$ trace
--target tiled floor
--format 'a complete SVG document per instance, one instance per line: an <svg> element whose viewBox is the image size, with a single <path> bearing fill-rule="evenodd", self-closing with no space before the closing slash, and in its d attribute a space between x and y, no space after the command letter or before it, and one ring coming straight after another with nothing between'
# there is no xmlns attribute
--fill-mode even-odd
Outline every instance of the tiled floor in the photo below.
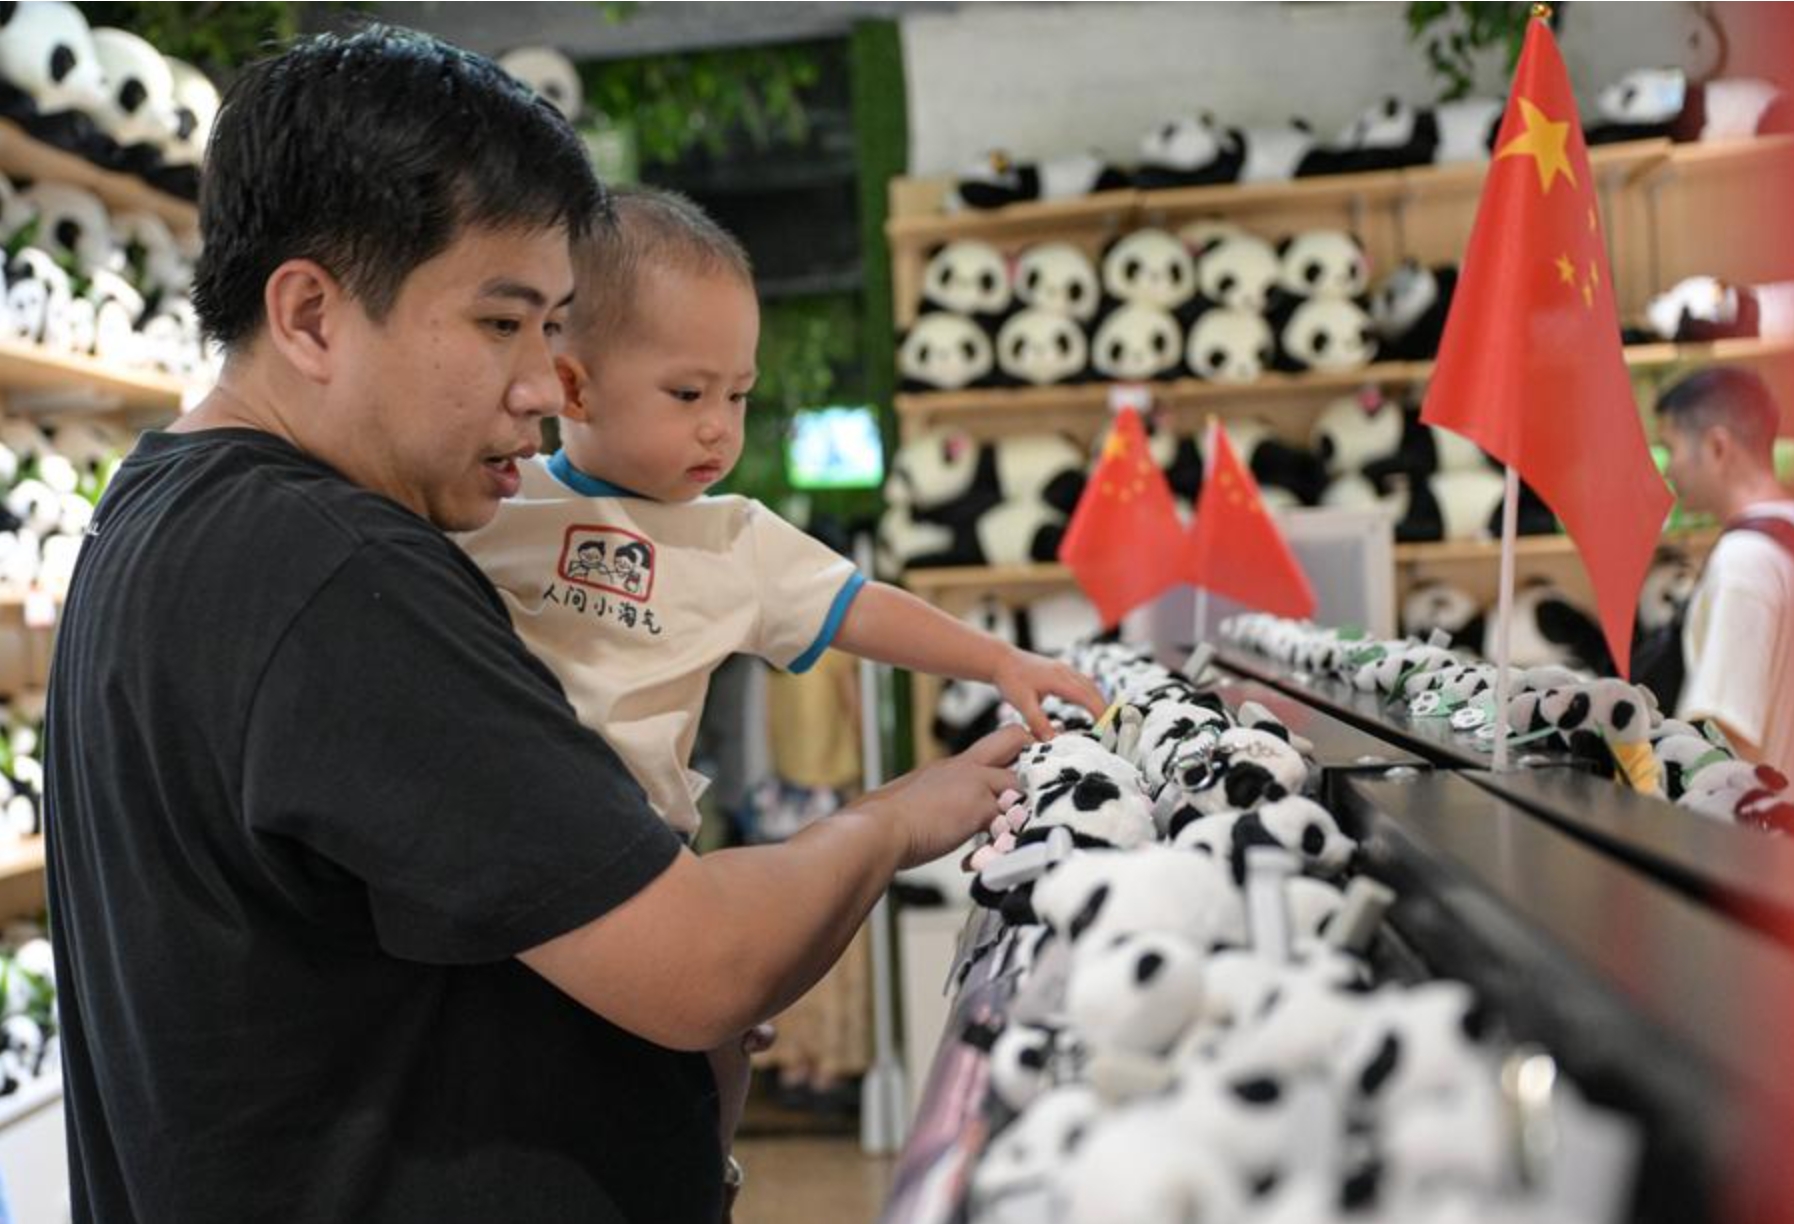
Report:
<svg viewBox="0 0 1794 1224"><path fill-rule="evenodd" d="M733 1149L745 1172L744 1189L734 1214L734 1224L872 1224L888 1193L896 1159L863 1155L856 1137L791 1136L738 1138Z"/></svg>

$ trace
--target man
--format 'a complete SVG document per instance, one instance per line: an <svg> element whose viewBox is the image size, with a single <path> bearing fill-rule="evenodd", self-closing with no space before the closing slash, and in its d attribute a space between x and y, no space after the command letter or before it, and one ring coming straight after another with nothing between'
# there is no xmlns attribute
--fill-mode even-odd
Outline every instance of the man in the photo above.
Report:
<svg viewBox="0 0 1794 1224"><path fill-rule="evenodd" d="M75 1220L114 1224L714 1221L724 1198L714 1085L700 1053L779 1010L825 973L898 867L946 853L993 817L1021 732L893 784L790 844L693 857L654 814L609 747L579 725L556 682L517 640L495 591L443 533L487 522L562 399L549 348L573 289L569 241L600 199L578 139L561 119L486 61L421 36L378 29L312 40L242 74L219 115L207 161L195 306L228 355L219 385L172 430L143 438L103 499L72 585L53 665L47 718L50 867Z"/></svg>
<svg viewBox="0 0 1794 1224"><path fill-rule="evenodd" d="M1727 528L1711 553L1687 613L1684 642L1688 677L1677 710L1682 717L1716 720L1741 755L1794 777L1794 500L1775 478L1772 452L1780 414L1773 397L1759 375L1739 368L1713 367L1683 378L1660 397L1657 407L1660 435L1670 450L1668 476L1684 506L1693 511L1714 514Z"/></svg>

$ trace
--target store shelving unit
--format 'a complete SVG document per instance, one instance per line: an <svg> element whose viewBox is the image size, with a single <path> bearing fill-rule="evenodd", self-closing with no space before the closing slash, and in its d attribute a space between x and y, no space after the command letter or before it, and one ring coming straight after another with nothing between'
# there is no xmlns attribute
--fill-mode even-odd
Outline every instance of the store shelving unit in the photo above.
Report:
<svg viewBox="0 0 1794 1224"><path fill-rule="evenodd" d="M1096 257L1112 237L1141 226L1176 227L1198 219L1219 218L1271 237L1315 227L1340 227L1358 234L1373 269L1388 269L1406 257L1431 265L1459 262L1473 223L1487 164L1473 163L1250 185L1114 191L1066 201L1025 203L990 211L943 212L950 179L897 180L890 186L894 313L900 328L915 320L926 259L937 246L956 238L980 238L1011 254L1042 241L1067 241ZM1589 150L1621 317L1635 320L1655 293L1689 275L1710 274L1742 283L1794 277L1794 268L1765 267L1754 237L1786 223L1784 202L1771 185L1794 173L1794 136L1677 145L1662 139L1601 146ZM1194 433L1208 416L1258 419L1287 441L1305 444L1314 419L1333 399L1369 388L1407 394L1431 377L1431 362L1381 362L1350 372L1267 376L1246 385L1183 379L1148 384L1155 409L1174 430ZM1020 389L975 389L898 395L894 405L904 440L943 427L986 441L1020 433L1055 432L1093 443L1109 422L1107 385L1096 383ZM962 612L987 596L1014 605L1070 588L1070 575L1061 565L915 570L903 579L911 590L951 611ZM1759 369L1784 401L1794 404L1794 342L1734 340L1702 345L1645 344L1625 350L1635 381L1645 388L1683 368L1716 362L1747 363ZM1397 546L1395 560L1397 595L1421 577L1443 577L1480 598L1493 600L1499 548L1493 541ZM1519 578L1547 577L1587 600L1589 582L1571 542L1563 535L1522 539L1518 553ZM939 681L917 676L913 705L918 756L934 752L929 728ZM1712 544L1715 534L1683 533L1669 540L1699 559Z"/></svg>
<svg viewBox="0 0 1794 1224"><path fill-rule="evenodd" d="M0 171L13 179L54 181L81 187L98 196L113 211L148 211L163 219L177 239L193 236L198 231L198 210L196 204L157 190L136 176L103 168L72 153L39 142L10 120L0 120Z"/></svg>

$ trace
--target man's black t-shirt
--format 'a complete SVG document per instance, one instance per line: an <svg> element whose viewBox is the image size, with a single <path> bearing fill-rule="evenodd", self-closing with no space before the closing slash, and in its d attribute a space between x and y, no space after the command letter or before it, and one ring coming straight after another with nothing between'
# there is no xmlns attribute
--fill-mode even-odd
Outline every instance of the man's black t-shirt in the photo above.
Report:
<svg viewBox="0 0 1794 1224"><path fill-rule="evenodd" d="M105 1224L708 1221L719 1215L721 1165L713 1085L703 1056L669 1052L598 1019L512 958L516 953L584 924L632 896L670 864L678 845L609 747L578 724L556 681L521 645L485 577L433 526L264 433L223 430L144 437L102 501L83 549L56 647L47 719L51 910L58 973L75 1220Z"/></svg>

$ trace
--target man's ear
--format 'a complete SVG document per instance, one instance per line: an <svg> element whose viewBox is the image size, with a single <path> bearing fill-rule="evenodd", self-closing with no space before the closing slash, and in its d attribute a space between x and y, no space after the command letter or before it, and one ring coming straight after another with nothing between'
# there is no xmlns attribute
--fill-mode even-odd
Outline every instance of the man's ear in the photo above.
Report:
<svg viewBox="0 0 1794 1224"><path fill-rule="evenodd" d="M557 355L554 359L555 368L563 389L564 401L561 415L569 419L583 423L589 422L589 410L584 400L585 389L589 384L589 376L583 364L576 358L565 355Z"/></svg>
<svg viewBox="0 0 1794 1224"><path fill-rule="evenodd" d="M267 280L264 291L265 327L270 344L303 376L315 382L327 382L332 372L331 343L335 332L332 324L343 310L360 308L350 301L335 278L314 260L291 259L278 266Z"/></svg>

